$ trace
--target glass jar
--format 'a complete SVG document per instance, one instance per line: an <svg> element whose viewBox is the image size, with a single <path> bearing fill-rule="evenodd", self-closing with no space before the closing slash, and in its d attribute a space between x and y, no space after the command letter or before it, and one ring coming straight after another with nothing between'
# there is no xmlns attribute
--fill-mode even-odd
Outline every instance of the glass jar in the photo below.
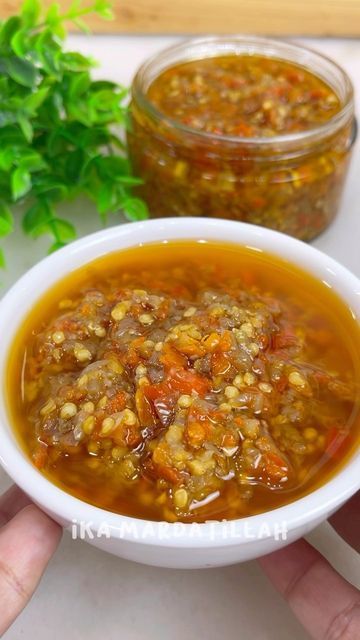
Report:
<svg viewBox="0 0 360 640"><path fill-rule="evenodd" d="M201 216L233 219L261 225L284 232L304 240L311 240L327 227L337 213L348 167L351 150L356 134L352 83L346 73L333 61L311 50L295 44L256 37L222 36L195 39L178 44L149 59L138 71L132 84L131 121L128 143L134 171L145 181L138 191L148 204L152 216ZM270 57L300 66L322 80L333 90L340 100L340 110L326 122L304 131L268 137L245 137L213 134L194 129L160 112L147 96L150 85L164 70L189 61L234 54Z"/></svg>

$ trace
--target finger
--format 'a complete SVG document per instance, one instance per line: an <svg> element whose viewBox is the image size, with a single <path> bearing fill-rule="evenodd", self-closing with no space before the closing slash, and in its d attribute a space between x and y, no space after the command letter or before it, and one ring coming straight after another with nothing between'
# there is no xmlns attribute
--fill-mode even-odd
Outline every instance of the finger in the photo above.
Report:
<svg viewBox="0 0 360 640"><path fill-rule="evenodd" d="M281 550L260 559L260 564L274 585L287 601L297 617L315 640L354 640L360 638L360 594L357 589L345 581L315 549L303 539Z"/></svg>
<svg viewBox="0 0 360 640"><path fill-rule="evenodd" d="M360 492L359 492L354 496L337 512L329 519L330 523L341 537L357 551L360 552Z"/></svg>
<svg viewBox="0 0 360 640"><path fill-rule="evenodd" d="M0 533L0 635L2 635L20 612L31 597L45 569L61 538L61 528L34 505L29 505L16 514L14 518L4 526Z"/></svg>
<svg viewBox="0 0 360 640"><path fill-rule="evenodd" d="M0 527L10 520L17 512L27 505L31 503L30 499L15 485L12 485L0 498Z"/></svg>

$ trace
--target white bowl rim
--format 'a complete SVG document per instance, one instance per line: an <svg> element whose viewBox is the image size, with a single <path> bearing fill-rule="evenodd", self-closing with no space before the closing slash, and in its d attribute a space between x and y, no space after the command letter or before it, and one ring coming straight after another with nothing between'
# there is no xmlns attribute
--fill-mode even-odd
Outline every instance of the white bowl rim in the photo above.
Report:
<svg viewBox="0 0 360 640"><path fill-rule="evenodd" d="M289 531L321 521L360 488L360 452L359 447L341 469L326 483L307 495L286 505L264 513L230 521L201 523L196 525L196 535L193 524L161 523L120 515L94 506L74 497L52 483L34 467L11 432L3 387L0 397L0 463L14 482L45 510L66 523L88 522L93 530L101 528L104 522L123 539L138 544L166 547L207 548L251 543L253 538L268 539L281 523L285 523ZM253 225L219 219L187 218L158 219L115 226L84 237L43 259L22 276L5 295L0 302L0 371L4 373L9 347L20 324L35 302L53 285L75 269L107 253L156 241L196 239L219 241L248 246L257 250L261 248L313 273L317 268L331 287L342 289L338 293L352 310L354 317L360 318L360 280L335 260L311 246L281 233ZM25 310L18 313L21 303L36 284L39 288L39 295L30 298ZM233 535L235 526L251 527L251 538ZM18 320L11 325L15 316Z"/></svg>

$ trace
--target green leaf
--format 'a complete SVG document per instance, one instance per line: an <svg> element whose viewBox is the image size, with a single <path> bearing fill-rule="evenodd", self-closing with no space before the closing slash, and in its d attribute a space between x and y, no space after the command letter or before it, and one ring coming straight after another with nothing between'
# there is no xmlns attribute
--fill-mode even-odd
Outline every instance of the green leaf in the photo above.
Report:
<svg viewBox="0 0 360 640"><path fill-rule="evenodd" d="M64 40L67 34L66 30L64 26L63 21L60 10L61 8L59 3L53 3L49 8L45 18L45 22L49 27L54 35L56 35L60 40Z"/></svg>
<svg viewBox="0 0 360 640"><path fill-rule="evenodd" d="M63 136L62 128L58 127L53 129L49 134L46 141L46 151L49 157L52 158L57 155L61 153L66 151L67 143Z"/></svg>
<svg viewBox="0 0 360 640"><path fill-rule="evenodd" d="M101 217L123 208L128 219L142 219L148 215L146 205L138 198L132 197L132 188L142 182L132 174L123 139L124 126L128 112L124 105L127 89L109 80L92 80L89 70L97 64L92 58L76 52L68 52L63 49L66 21L73 20L82 28L88 29L80 19L93 11L106 19L111 18L111 3L106 0L72 1L69 9L63 11L61 1L43 4L40 0L25 0L18 15L0 23L0 237L9 233L13 227L13 220L9 204L29 196L32 206L27 206L23 221L23 230L34 238L45 233L53 237L52 252L77 237L73 223L58 217L55 205L83 193L95 201ZM1 252L0 266L4 264Z"/></svg>
<svg viewBox="0 0 360 640"><path fill-rule="evenodd" d="M27 170L30 172L36 172L41 170L47 168L47 163L43 158L40 153L30 148L23 151L20 156L19 160L19 164L22 168Z"/></svg>
<svg viewBox="0 0 360 640"><path fill-rule="evenodd" d="M46 201L39 200L26 211L22 221L22 225L24 232L36 238L38 229L43 227L48 224L52 220L53 215Z"/></svg>
<svg viewBox="0 0 360 640"><path fill-rule="evenodd" d="M29 48L29 30L24 28L19 30L15 33L11 39L11 47L14 52L19 58L23 58L27 55Z"/></svg>
<svg viewBox="0 0 360 640"><path fill-rule="evenodd" d="M113 20L114 18L114 14L111 7L111 3L106 0L97 0L95 3L94 9L98 15L100 15L103 19L108 20Z"/></svg>
<svg viewBox="0 0 360 640"><path fill-rule="evenodd" d="M97 92L91 96L90 100L92 105L97 109L104 111L115 109L118 105L119 101L119 97L113 90L105 89Z"/></svg>
<svg viewBox="0 0 360 640"><path fill-rule="evenodd" d="M66 52L61 55L61 63L64 69L71 71L77 71L79 72L96 66L95 62L92 58L83 56L82 54L75 52Z"/></svg>
<svg viewBox="0 0 360 640"><path fill-rule="evenodd" d="M126 217L130 220L135 221L140 220L144 220L148 218L148 210L147 206L145 202L139 198L129 197L121 202L121 207L124 211Z"/></svg>
<svg viewBox="0 0 360 640"><path fill-rule="evenodd" d="M16 155L14 147L4 147L0 152L0 169L4 171L8 172L13 164Z"/></svg>
<svg viewBox="0 0 360 640"><path fill-rule="evenodd" d="M46 108L41 111L41 127L46 131L46 135L51 135L52 130L61 123L62 118L64 110L62 95L57 91L53 91L53 93L50 92L47 98L46 103Z"/></svg>
<svg viewBox="0 0 360 640"><path fill-rule="evenodd" d="M48 95L51 87L44 87L40 88L26 97L23 102L23 106L24 110L28 111L33 116L36 111L41 106Z"/></svg>
<svg viewBox="0 0 360 640"><path fill-rule="evenodd" d="M81 100L76 101L78 102L68 102L66 106L69 118L83 124L84 126L91 127L93 123L92 116L89 106L88 102Z"/></svg>
<svg viewBox="0 0 360 640"><path fill-rule="evenodd" d="M73 18L72 21L79 30L88 35L91 33L90 29L86 23L82 19L78 18Z"/></svg>
<svg viewBox="0 0 360 640"><path fill-rule="evenodd" d="M60 4L56 2L55 2L50 5L45 17L45 22L50 25L55 22L58 22L60 18Z"/></svg>
<svg viewBox="0 0 360 640"><path fill-rule="evenodd" d="M115 189L111 183L104 183L100 185L100 186L95 195L96 203L98 211L104 221L106 214L111 212L117 208L117 201Z"/></svg>
<svg viewBox="0 0 360 640"><path fill-rule="evenodd" d="M21 9L21 14L23 21L28 27L32 27L36 25L41 13L41 4L40 0L24 0Z"/></svg>
<svg viewBox="0 0 360 640"><path fill-rule="evenodd" d="M68 96L70 100L76 100L87 91L90 86L91 82L90 78L89 73L85 71L86 72L81 72L76 74L70 79L70 83L68 92Z"/></svg>
<svg viewBox="0 0 360 640"><path fill-rule="evenodd" d="M2 23L0 31L0 46L4 46L9 45L14 35L22 26L22 22L19 16L12 16Z"/></svg>
<svg viewBox="0 0 360 640"><path fill-rule="evenodd" d="M19 166L11 175L11 190L14 202L16 201L25 195L31 188L31 176L29 172L25 169Z"/></svg>
<svg viewBox="0 0 360 640"><path fill-rule="evenodd" d="M66 246L66 243L61 242L59 241L55 241L50 247L48 251L48 255L52 254L53 253Z"/></svg>
<svg viewBox="0 0 360 640"><path fill-rule="evenodd" d="M5 67L8 74L15 82L21 85L26 87L33 88L36 84L39 78L39 74L36 68L32 63L27 60L22 59L18 57L13 56L6 59L5 62Z"/></svg>
<svg viewBox="0 0 360 640"><path fill-rule="evenodd" d="M103 180L116 180L118 176L130 173L129 172L129 165L127 161L123 158L119 156L111 155L113 156L101 156L96 159L96 166L98 171L99 177Z"/></svg>
<svg viewBox="0 0 360 640"><path fill-rule="evenodd" d="M68 180L72 183L77 183L80 177L82 171L82 167L84 160L84 153L82 149L78 149L68 154L67 164L65 169Z"/></svg>
<svg viewBox="0 0 360 640"><path fill-rule="evenodd" d="M65 220L59 218L55 218L51 223L51 227L56 238L58 242L64 243L64 244L75 239L77 234L75 228L73 224Z"/></svg>
<svg viewBox="0 0 360 640"><path fill-rule="evenodd" d="M58 22L53 24L51 27L52 32L56 35L58 39L63 40L65 40L67 35L67 31L61 21Z"/></svg>
<svg viewBox="0 0 360 640"><path fill-rule="evenodd" d="M33 137L33 129L30 120L20 113L17 117L17 119L18 123L24 136L29 143L32 141Z"/></svg>
<svg viewBox="0 0 360 640"><path fill-rule="evenodd" d="M19 130L18 126L8 126L2 130L1 135L1 148L5 149L5 145L6 146L10 147L24 144L23 143L23 136Z"/></svg>
<svg viewBox="0 0 360 640"><path fill-rule="evenodd" d="M13 231L13 226L14 224L13 217L10 210L4 202L0 202L0 236L2 237L7 235Z"/></svg>
<svg viewBox="0 0 360 640"><path fill-rule="evenodd" d="M84 129L78 139L78 145L89 151L92 148L98 148L111 143L111 135L105 128L101 127L93 127Z"/></svg>
<svg viewBox="0 0 360 640"><path fill-rule="evenodd" d="M0 77L0 98L6 98L8 97L9 89L9 78L3 75L1 76Z"/></svg>
<svg viewBox="0 0 360 640"><path fill-rule="evenodd" d="M137 186L143 184L144 181L140 178L128 175L116 175L118 176L114 176L114 180L118 183L123 185L131 187L132 186Z"/></svg>
<svg viewBox="0 0 360 640"><path fill-rule="evenodd" d="M48 174L40 175L40 179L34 176L33 181L33 190L36 196L46 196L47 200L57 201L66 199L68 197L69 193L67 185L62 182L54 175Z"/></svg>
<svg viewBox="0 0 360 640"><path fill-rule="evenodd" d="M124 95L127 95L129 91L128 90L127 88L121 87L114 82L107 80L97 80L92 82L92 89L94 92L97 91L104 89L110 89L116 91L120 90L119 89L124 91Z"/></svg>
<svg viewBox="0 0 360 640"><path fill-rule="evenodd" d="M57 79L61 79L60 70L61 69L60 60L62 55L60 46L53 34L49 28L45 28L36 38L34 44L34 48L38 56L40 62L47 74L56 78Z"/></svg>

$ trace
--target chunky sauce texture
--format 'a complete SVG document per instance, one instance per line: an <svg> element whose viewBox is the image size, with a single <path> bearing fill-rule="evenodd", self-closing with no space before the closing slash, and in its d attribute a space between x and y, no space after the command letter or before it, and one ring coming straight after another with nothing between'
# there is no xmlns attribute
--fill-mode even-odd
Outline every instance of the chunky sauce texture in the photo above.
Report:
<svg viewBox="0 0 360 640"><path fill-rule="evenodd" d="M322 124L339 112L341 105L339 98L332 89L319 78L305 69L282 60L256 55L230 55L187 62L165 70L151 84L147 94L149 99L163 114L196 130L219 135L254 137L271 136L308 130Z"/></svg>
<svg viewBox="0 0 360 640"><path fill-rule="evenodd" d="M42 298L21 327L11 351L6 381L9 407L20 441L36 467L51 481L78 498L111 511L146 519L190 522L218 518L232 519L271 510L309 493L335 473L358 444L359 426L360 328L348 309L327 286L289 264L261 252L232 245L191 241L148 245L127 250L100 259L69 275Z"/></svg>
<svg viewBox="0 0 360 640"><path fill-rule="evenodd" d="M153 217L165 217L173 215L215 217L245 221L275 229L305 240L313 239L332 221L338 209L354 134L353 118L336 130L329 123L344 106L332 88L309 70L287 61L259 55L229 55L206 58L178 64L163 70L153 81L146 91L147 107L134 90L131 108L132 126L128 133L128 143L134 169L144 182L137 190L146 201ZM283 143L285 136L307 132L328 122L330 128L321 140L300 139L290 147ZM259 137L268 144L249 144ZM155 118L150 108L155 108L160 117Z"/></svg>

